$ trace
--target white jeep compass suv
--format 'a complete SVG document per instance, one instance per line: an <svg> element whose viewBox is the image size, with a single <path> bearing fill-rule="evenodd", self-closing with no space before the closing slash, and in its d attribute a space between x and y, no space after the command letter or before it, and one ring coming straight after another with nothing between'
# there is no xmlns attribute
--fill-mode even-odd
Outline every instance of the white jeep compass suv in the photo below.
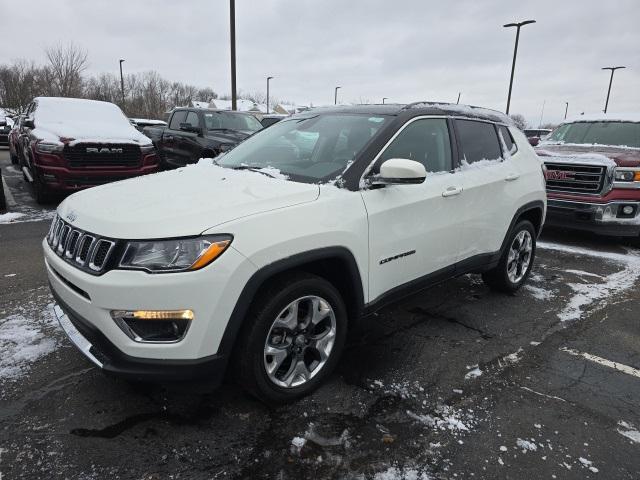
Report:
<svg viewBox="0 0 640 480"><path fill-rule="evenodd" d="M331 373L339 359L350 323L390 302L451 277L478 271L491 288L512 293L523 285L533 265L537 237L545 220L545 186L541 164L523 134L501 113L474 107L421 102L416 104L359 106L312 110L288 118L256 134L221 157L201 160L197 165L97 187L71 195L60 206L43 247L58 319L73 343L103 371L133 379L157 381L205 378L213 384L220 382L228 365L242 384L255 395L272 403L290 400L312 391Z"/></svg>

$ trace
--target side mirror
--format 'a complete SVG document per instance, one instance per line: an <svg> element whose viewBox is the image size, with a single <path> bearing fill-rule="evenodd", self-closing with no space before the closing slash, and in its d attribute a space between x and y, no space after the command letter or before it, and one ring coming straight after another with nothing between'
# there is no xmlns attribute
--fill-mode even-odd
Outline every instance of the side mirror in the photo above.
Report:
<svg viewBox="0 0 640 480"><path fill-rule="evenodd" d="M188 132L196 133L200 133L201 129L189 123L180 123L180 130Z"/></svg>
<svg viewBox="0 0 640 480"><path fill-rule="evenodd" d="M25 118L22 123L23 127L30 128L32 129L36 127L35 126L33 119Z"/></svg>
<svg viewBox="0 0 640 480"><path fill-rule="evenodd" d="M531 146L537 146L541 139L540 138L540 137L535 136L533 137L529 137L528 140Z"/></svg>
<svg viewBox="0 0 640 480"><path fill-rule="evenodd" d="M409 159L395 158L384 161L380 167L380 173L372 178L372 185L416 184L420 184L424 182L427 173L423 164Z"/></svg>

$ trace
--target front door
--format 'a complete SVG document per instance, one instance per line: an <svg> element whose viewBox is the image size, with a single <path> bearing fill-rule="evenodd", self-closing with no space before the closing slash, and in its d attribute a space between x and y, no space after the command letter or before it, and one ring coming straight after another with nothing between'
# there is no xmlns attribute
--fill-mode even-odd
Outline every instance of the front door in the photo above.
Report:
<svg viewBox="0 0 640 480"><path fill-rule="evenodd" d="M458 256L459 240L459 218L457 214L462 196L461 171L453 171L450 137L446 118L418 117L407 122L396 134L377 158L373 172L377 172L381 163L392 158L406 158L423 163L428 173L425 181L418 185L395 185L362 190L361 194L367 211L369 224L369 302L374 301L394 288L412 282L451 274Z"/></svg>

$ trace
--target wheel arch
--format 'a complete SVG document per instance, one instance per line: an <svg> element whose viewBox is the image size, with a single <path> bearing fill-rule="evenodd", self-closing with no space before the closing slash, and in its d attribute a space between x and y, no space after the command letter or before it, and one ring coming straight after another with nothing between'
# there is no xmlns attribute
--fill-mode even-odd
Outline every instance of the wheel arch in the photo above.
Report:
<svg viewBox="0 0 640 480"><path fill-rule="evenodd" d="M520 207L514 215L507 231L500 249L499 254L501 255L507 247L507 243L510 236L518 222L522 220L529 220L533 225L537 236L540 234L543 226L544 207L544 203L541 199L536 201L530 202Z"/></svg>
<svg viewBox="0 0 640 480"><path fill-rule="evenodd" d="M324 278L333 284L343 297L350 318L356 319L362 314L364 306L364 294L361 274L354 256L351 251L344 247L335 246L317 249L293 255L264 266L252 275L245 285L237 301L229 320L218 349L218 354L223 355L227 358L232 354L238 333L243 326L246 316L255 296L265 284L269 281L292 272L308 272Z"/></svg>

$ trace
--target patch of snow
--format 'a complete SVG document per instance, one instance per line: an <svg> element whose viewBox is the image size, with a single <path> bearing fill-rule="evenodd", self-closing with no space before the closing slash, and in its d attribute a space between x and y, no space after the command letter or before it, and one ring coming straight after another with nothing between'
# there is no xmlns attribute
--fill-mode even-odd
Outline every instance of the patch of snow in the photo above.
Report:
<svg viewBox="0 0 640 480"><path fill-rule="evenodd" d="M500 451L505 452L508 450L506 446L501 446L499 447Z"/></svg>
<svg viewBox="0 0 640 480"><path fill-rule="evenodd" d="M475 368L474 368L468 372L466 374L464 378L467 380L471 379L476 378L482 375L483 371L478 367L477 367Z"/></svg>
<svg viewBox="0 0 640 480"><path fill-rule="evenodd" d="M596 153L570 154L561 153L548 151L549 150L538 149L536 153L540 156L544 163L561 163L581 165L611 166L613 167L617 165L614 160L604 155Z"/></svg>
<svg viewBox="0 0 640 480"><path fill-rule="evenodd" d="M5 224L12 223L16 220L20 218L25 216L25 214L24 213L12 212L8 212L10 213L0 214L0 224Z"/></svg>
<svg viewBox="0 0 640 480"><path fill-rule="evenodd" d="M516 443L518 447L522 449L524 454L528 451L537 451L538 446L534 443L524 439L518 438Z"/></svg>
<svg viewBox="0 0 640 480"><path fill-rule="evenodd" d="M470 425L474 420L472 416L455 410L451 406L442 405L437 408L435 415L426 414L426 415L414 413L414 412L407 410L407 415L411 418L430 427L443 431L447 430L455 432L466 432L470 430L468 425Z"/></svg>
<svg viewBox="0 0 640 480"><path fill-rule="evenodd" d="M602 278L604 277L601 275L597 274L580 270L569 269L565 269L564 272L573 274L579 276L584 276L603 279Z"/></svg>
<svg viewBox="0 0 640 480"><path fill-rule="evenodd" d="M498 457L498 463L502 466L504 465L504 461L500 458L502 457Z"/></svg>
<svg viewBox="0 0 640 480"><path fill-rule="evenodd" d="M302 437L294 437L291 442L292 447L297 450L298 453L302 448L303 448L306 443L306 439Z"/></svg>
<svg viewBox="0 0 640 480"><path fill-rule="evenodd" d="M497 165L503 162L503 158L493 159L484 159L470 163L466 162L468 161L464 157L459 168L461 171L477 169L486 167L492 165Z"/></svg>
<svg viewBox="0 0 640 480"><path fill-rule="evenodd" d="M266 174L274 178L276 178L282 180L288 180L289 178L288 176L280 172L280 170L276 168L272 167L263 167L265 168L260 168L258 171Z"/></svg>
<svg viewBox="0 0 640 480"><path fill-rule="evenodd" d="M520 347L517 351L503 357L503 360L509 364L513 364L519 362L521 358L520 356L524 350Z"/></svg>
<svg viewBox="0 0 640 480"><path fill-rule="evenodd" d="M634 442L640 444L640 432L633 425L628 423L624 421L619 421L617 426L621 427L617 429L618 433L619 433Z"/></svg>
<svg viewBox="0 0 640 480"><path fill-rule="evenodd" d="M14 277L18 274L13 273L11 274L5 274L4 277Z"/></svg>
<svg viewBox="0 0 640 480"><path fill-rule="evenodd" d="M375 480L429 480L432 478L425 472L421 472L416 469L412 468L404 468L390 467L385 471L376 473L373 478Z"/></svg>
<svg viewBox="0 0 640 480"><path fill-rule="evenodd" d="M13 314L0 320L0 363L0 381L15 381L30 370L32 363L54 351L57 346L57 340L47 333L46 329L56 326L55 316L53 312L53 304L49 304L39 313L40 319L29 318L22 314Z"/></svg>
<svg viewBox="0 0 640 480"><path fill-rule="evenodd" d="M550 299L554 297L554 292L543 288L534 286L529 284L524 285L524 289L531 293L534 298L541 301L545 301Z"/></svg>

